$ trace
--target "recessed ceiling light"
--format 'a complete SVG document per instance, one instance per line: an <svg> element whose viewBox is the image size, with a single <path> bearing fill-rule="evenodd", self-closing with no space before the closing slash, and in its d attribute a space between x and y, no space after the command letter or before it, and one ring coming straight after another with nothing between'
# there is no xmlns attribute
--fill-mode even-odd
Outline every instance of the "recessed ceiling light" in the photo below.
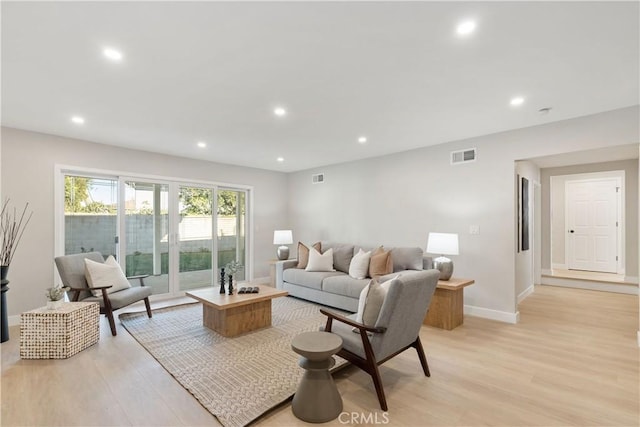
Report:
<svg viewBox="0 0 640 427"><path fill-rule="evenodd" d="M287 113L287 112L284 108L280 107L276 107L278 108L275 108L273 112L274 112L275 115L281 117L286 115Z"/></svg>
<svg viewBox="0 0 640 427"><path fill-rule="evenodd" d="M207 146L206 142L200 141L198 143L197 141L197 146L201 148L205 148Z"/></svg>
<svg viewBox="0 0 640 427"><path fill-rule="evenodd" d="M456 28L457 35L464 36L468 35L474 32L476 28L476 22L471 20L461 22Z"/></svg>
<svg viewBox="0 0 640 427"><path fill-rule="evenodd" d="M121 61L123 57L123 54L119 51L115 49L111 48L104 48L103 51L104 56L113 61Z"/></svg>
<svg viewBox="0 0 640 427"><path fill-rule="evenodd" d="M367 142L367 138L363 136L362 136L358 138L358 143L363 144Z"/></svg>
<svg viewBox="0 0 640 427"><path fill-rule="evenodd" d="M519 106L523 104L524 102L524 98L520 96L518 96L511 99L510 104L512 106Z"/></svg>
<svg viewBox="0 0 640 427"><path fill-rule="evenodd" d="M284 162L284 158L282 157L278 157L276 160L279 162Z"/></svg>
<svg viewBox="0 0 640 427"><path fill-rule="evenodd" d="M85 119L79 116L73 116L71 119L72 122L76 124L84 124L85 120Z"/></svg>

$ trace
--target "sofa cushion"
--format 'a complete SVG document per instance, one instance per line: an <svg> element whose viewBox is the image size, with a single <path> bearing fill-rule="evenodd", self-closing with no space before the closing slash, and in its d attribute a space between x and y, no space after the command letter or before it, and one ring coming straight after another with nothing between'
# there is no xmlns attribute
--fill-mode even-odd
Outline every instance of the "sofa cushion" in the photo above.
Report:
<svg viewBox="0 0 640 427"><path fill-rule="evenodd" d="M109 299L113 310L115 310L124 307L148 297L152 295L153 289L149 286L136 286L119 291L115 293L109 294ZM104 309L104 299L101 295L100 297L89 297L81 301L84 302L95 302L99 303L100 307Z"/></svg>
<svg viewBox="0 0 640 427"><path fill-rule="evenodd" d="M341 243L332 241L321 241L322 252L331 248L333 249L334 257L334 267L336 270L341 271L348 274L349 268L350 263L353 256L357 251L354 252L354 245L345 243Z"/></svg>
<svg viewBox="0 0 640 427"><path fill-rule="evenodd" d="M368 273L370 260L371 256L371 251L364 252L361 248L358 253L354 255L349 266L348 275L356 279L364 279L368 277Z"/></svg>
<svg viewBox="0 0 640 427"><path fill-rule="evenodd" d="M333 251L333 266L337 271L341 271L348 274L351 262L354 255L354 245L337 245L332 247Z"/></svg>
<svg viewBox="0 0 640 427"><path fill-rule="evenodd" d="M130 288L131 286L119 265L113 256L110 255L104 263L94 261L89 259L85 259L85 274L87 282L90 288L98 287L111 286L105 291L109 294ZM92 294L97 297L102 296L102 290L92 290Z"/></svg>
<svg viewBox="0 0 640 427"><path fill-rule="evenodd" d="M308 263L309 255L309 248L301 242L298 242L297 252L298 252L297 256L298 262L297 268L302 269L306 268ZM311 246L315 249L320 252L321 250L321 242L316 242Z"/></svg>
<svg viewBox="0 0 640 427"><path fill-rule="evenodd" d="M323 279L334 276L344 276L344 273L338 272L308 272L303 269L290 268L283 271L283 281L289 283L310 288L321 290L322 288Z"/></svg>
<svg viewBox="0 0 640 427"><path fill-rule="evenodd" d="M333 249L328 250L322 254L313 248L311 248L309 252L309 261L305 270L308 271L336 271L333 267Z"/></svg>
<svg viewBox="0 0 640 427"><path fill-rule="evenodd" d="M393 262L393 272L396 272L404 270L423 270L423 250L418 247L406 248L402 247L391 249L391 255Z"/></svg>
<svg viewBox="0 0 640 427"><path fill-rule="evenodd" d="M375 277L382 276L393 272L393 265L390 251L385 251L383 247L381 246L372 252L369 267L369 277Z"/></svg>
<svg viewBox="0 0 640 427"><path fill-rule="evenodd" d="M368 284L360 293L358 309L355 320L368 326L374 326L377 320L389 288L393 282L393 279L380 283L375 277ZM359 330L354 328L357 333Z"/></svg>
<svg viewBox="0 0 640 427"><path fill-rule="evenodd" d="M337 276L326 277L322 282L322 291L329 293L355 298L358 298L363 288L369 283L369 279L355 279L347 275L342 274Z"/></svg>

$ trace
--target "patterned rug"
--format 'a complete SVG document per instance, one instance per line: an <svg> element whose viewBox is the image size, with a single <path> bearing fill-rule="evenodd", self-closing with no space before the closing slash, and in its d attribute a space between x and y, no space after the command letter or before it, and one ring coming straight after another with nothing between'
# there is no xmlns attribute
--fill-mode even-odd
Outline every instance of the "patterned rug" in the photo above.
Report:
<svg viewBox="0 0 640 427"><path fill-rule="evenodd" d="M244 426L269 410L290 398L295 392L304 371L297 364L299 356L291 350L291 342L294 336L306 331L315 331L326 322L326 317L318 311L321 306L290 297L272 299L272 327L262 329L233 338L226 338L202 325L202 305L198 303L153 310L154 317L149 319L145 312L120 314L119 318L126 329L170 374L225 426ZM346 361L336 356L336 368L344 366Z"/></svg>

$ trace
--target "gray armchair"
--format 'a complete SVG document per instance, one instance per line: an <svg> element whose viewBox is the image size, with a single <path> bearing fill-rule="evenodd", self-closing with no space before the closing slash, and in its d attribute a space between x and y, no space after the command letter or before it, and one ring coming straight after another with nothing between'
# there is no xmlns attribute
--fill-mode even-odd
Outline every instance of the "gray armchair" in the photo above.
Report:
<svg viewBox="0 0 640 427"><path fill-rule="evenodd" d="M388 409L378 366L398 354L411 347L416 349L424 374L428 377L430 373L419 335L420 329L427 312L439 278L439 273L436 269L417 272L405 273L391 283L375 325L365 325L355 320L355 315L345 316L322 309L320 311L328 317L324 331L335 333L343 338L343 348L337 354L370 374L373 380L381 408L385 411ZM354 327L358 333L354 334Z"/></svg>
<svg viewBox="0 0 640 427"><path fill-rule="evenodd" d="M90 288L94 290L101 290L102 296L95 297L91 292L85 276L85 258L100 263L105 262L102 254L98 252L90 252L86 253L61 256L54 259L64 286L69 287L68 296L71 301L96 302L100 304L100 313L105 314L109 322L111 331L113 336L117 335L113 311L139 301L144 300L147 313L150 319L152 315L148 298L152 293L152 288L145 286L144 279L148 275L126 277L130 280L139 279L140 285L108 294L106 290L112 286Z"/></svg>

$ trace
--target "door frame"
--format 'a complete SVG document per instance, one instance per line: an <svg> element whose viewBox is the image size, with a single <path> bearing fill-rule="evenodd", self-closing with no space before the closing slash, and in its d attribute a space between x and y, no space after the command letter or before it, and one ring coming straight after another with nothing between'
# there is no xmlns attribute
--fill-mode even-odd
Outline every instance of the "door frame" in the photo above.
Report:
<svg viewBox="0 0 640 427"><path fill-rule="evenodd" d="M570 182L581 182L598 181L617 178L620 190L616 193L616 217L618 222L618 226L616 230L616 245L617 255L616 270L615 274L625 274L625 194L625 170L617 170L611 171L555 176L551 178L562 178L564 181L564 188L562 189L564 196L564 231L565 235L564 244L564 264L566 269L569 269L570 240L566 236L566 232L569 228L568 201L568 187Z"/></svg>

